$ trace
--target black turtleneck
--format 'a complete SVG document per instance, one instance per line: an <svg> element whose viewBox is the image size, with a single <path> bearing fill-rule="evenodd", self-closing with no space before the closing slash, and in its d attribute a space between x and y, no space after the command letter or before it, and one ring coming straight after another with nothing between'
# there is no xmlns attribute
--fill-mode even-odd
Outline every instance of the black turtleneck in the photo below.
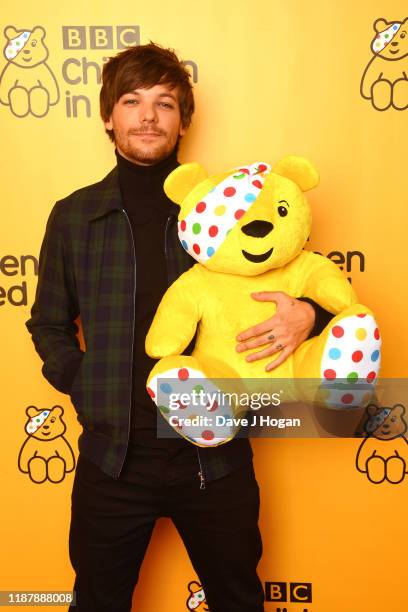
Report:
<svg viewBox="0 0 408 612"><path fill-rule="evenodd" d="M145 354L145 338L159 303L168 286L165 252L165 229L169 215L178 215L179 207L168 199L163 190L163 182L170 172L179 165L176 150L167 158L151 166L143 166L132 163L116 152L119 180L123 204L131 224L136 256L136 289L133 358L133 376L130 442L142 445L170 448L191 447L190 443L180 437L174 438L157 438L157 409L146 390L146 381L149 373L156 361Z"/></svg>

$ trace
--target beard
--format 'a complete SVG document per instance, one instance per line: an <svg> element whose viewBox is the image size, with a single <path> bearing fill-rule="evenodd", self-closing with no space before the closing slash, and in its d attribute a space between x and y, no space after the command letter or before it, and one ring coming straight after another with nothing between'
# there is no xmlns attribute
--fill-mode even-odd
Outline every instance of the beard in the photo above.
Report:
<svg viewBox="0 0 408 612"><path fill-rule="evenodd" d="M125 158L134 163L142 165L152 165L157 163L169 156L178 146L180 137L170 138L164 130L158 129L152 130L151 128L144 130L135 130L129 131L126 138L121 137L119 134L115 134L115 144L119 151ZM153 132L159 136L154 138L149 142L143 142L143 138L137 138L146 132Z"/></svg>

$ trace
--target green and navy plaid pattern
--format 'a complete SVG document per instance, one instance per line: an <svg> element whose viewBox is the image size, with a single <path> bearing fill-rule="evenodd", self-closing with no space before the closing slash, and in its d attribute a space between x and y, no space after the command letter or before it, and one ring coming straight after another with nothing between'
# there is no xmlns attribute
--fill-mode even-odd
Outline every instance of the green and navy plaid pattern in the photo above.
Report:
<svg viewBox="0 0 408 612"><path fill-rule="evenodd" d="M40 253L38 283L30 318L26 323L37 351L43 361L42 374L58 390L69 394L83 429L78 441L80 452L98 465L106 473L115 478L119 477L125 458L129 440L134 324L134 298L137 279L134 248L130 224L122 204L116 167L103 181L77 191L54 205L49 217ZM252 451L249 441L244 438L238 438L217 448L196 448L206 482L221 477L252 459ZM176 216L171 215L167 221L165 241L169 284L195 263L178 241ZM81 352L77 337L78 327L74 321L80 316L87 351Z"/></svg>

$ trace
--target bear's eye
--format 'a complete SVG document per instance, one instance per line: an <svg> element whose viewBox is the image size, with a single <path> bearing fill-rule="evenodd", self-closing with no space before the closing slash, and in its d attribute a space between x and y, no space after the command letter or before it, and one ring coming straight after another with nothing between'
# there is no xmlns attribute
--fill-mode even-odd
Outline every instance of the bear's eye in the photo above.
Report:
<svg viewBox="0 0 408 612"><path fill-rule="evenodd" d="M406 34L404 31L403 34L402 32L400 38L403 38L401 39L405 38Z"/></svg>
<svg viewBox="0 0 408 612"><path fill-rule="evenodd" d="M288 210L283 206L279 206L278 208L278 212L281 217L285 217L288 213Z"/></svg>
<svg viewBox="0 0 408 612"><path fill-rule="evenodd" d="M38 42L34 39L31 44L31 46L35 47L37 43Z"/></svg>
<svg viewBox="0 0 408 612"><path fill-rule="evenodd" d="M396 417L392 417L391 420L393 422L397 421L396 420Z"/></svg>

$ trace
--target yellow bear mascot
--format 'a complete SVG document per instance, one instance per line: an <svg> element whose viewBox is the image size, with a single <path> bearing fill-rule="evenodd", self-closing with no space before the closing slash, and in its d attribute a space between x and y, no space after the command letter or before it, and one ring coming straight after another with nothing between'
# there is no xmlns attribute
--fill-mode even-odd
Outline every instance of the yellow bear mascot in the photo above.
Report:
<svg viewBox="0 0 408 612"><path fill-rule="evenodd" d="M146 338L145 347L148 355L159 360L150 373L147 382L147 391L173 430L197 446L214 446L230 441L240 427L235 416L242 407L230 390L243 390L256 380L256 389L267 388L272 379L311 379L315 382L312 400L322 382L330 387L321 401L329 408L348 408L367 403L371 395L366 390L375 383L379 370L381 341L377 325L370 310L358 303L354 290L335 264L322 256L303 250L311 229L311 211L304 192L318 185L318 173L312 164L303 157L287 156L273 166L260 162L210 177L200 165L195 163L181 165L166 178L164 189L169 198L180 205L178 229L182 245L198 262L171 285L162 298ZM272 371L265 371L270 358L249 362L236 349L238 333L273 315L271 303L255 301L250 294L256 291L283 291L294 297L308 297L336 316L320 335L303 342L292 355ZM195 347L190 356L182 355L197 331Z"/></svg>

